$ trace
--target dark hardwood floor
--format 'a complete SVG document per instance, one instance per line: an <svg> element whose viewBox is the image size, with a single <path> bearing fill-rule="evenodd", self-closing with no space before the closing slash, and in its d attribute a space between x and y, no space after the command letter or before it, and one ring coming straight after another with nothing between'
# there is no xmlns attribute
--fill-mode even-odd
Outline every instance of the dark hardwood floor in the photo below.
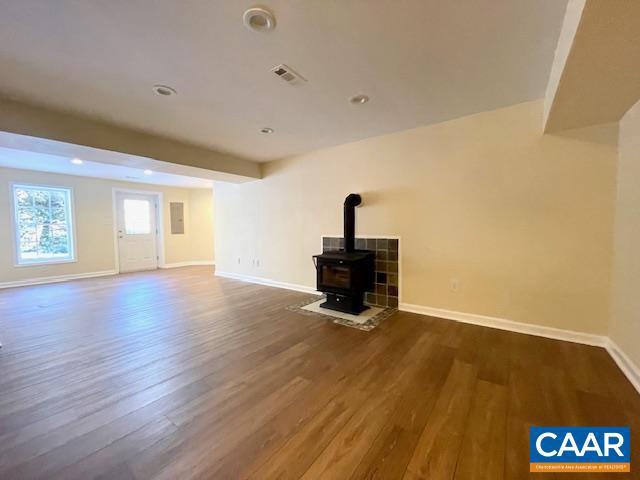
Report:
<svg viewBox="0 0 640 480"><path fill-rule="evenodd" d="M640 469L640 398L603 349L501 331L400 312L369 334L285 309L304 298L304 294L217 278L208 267L192 267L0 291L0 442L0 479L144 479L149 478L272 479L438 479L605 478L602 474L528 474L528 429L530 425L628 425L632 428L633 473L609 475L615 479L636 478Z"/></svg>

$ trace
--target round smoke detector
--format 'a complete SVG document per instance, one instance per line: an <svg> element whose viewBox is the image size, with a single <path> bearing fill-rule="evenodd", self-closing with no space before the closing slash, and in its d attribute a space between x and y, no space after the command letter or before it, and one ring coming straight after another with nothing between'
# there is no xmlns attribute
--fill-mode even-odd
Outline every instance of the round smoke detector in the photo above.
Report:
<svg viewBox="0 0 640 480"><path fill-rule="evenodd" d="M275 29L275 18L272 13L265 9L258 7L254 7L245 11L243 15L243 24L249 29L256 32L266 32Z"/></svg>
<svg viewBox="0 0 640 480"><path fill-rule="evenodd" d="M358 94L349 98L349 102L352 104L357 105L361 105L366 103L369 101L369 97L366 95L362 94Z"/></svg>
<svg viewBox="0 0 640 480"><path fill-rule="evenodd" d="M176 94L177 93L175 89L171 87L164 85L157 84L152 87L152 89L157 95L164 96L171 96Z"/></svg>

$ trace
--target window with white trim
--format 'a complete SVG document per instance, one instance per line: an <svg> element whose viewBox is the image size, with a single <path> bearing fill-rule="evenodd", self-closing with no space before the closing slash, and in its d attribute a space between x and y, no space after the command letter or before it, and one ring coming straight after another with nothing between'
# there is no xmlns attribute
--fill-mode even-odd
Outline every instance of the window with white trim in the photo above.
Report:
<svg viewBox="0 0 640 480"><path fill-rule="evenodd" d="M64 262L75 261L75 248L73 239L72 198L72 189L31 185L13 185L12 194L13 198L16 253L17 265L23 265Z"/></svg>

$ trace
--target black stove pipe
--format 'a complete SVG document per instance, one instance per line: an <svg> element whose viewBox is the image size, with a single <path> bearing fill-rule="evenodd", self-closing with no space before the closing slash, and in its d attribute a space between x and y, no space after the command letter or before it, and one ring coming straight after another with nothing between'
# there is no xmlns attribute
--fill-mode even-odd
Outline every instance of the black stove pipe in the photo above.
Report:
<svg viewBox="0 0 640 480"><path fill-rule="evenodd" d="M355 207L361 204L362 200L359 194L350 193L346 198L344 202L344 238L345 252L353 252L355 249Z"/></svg>

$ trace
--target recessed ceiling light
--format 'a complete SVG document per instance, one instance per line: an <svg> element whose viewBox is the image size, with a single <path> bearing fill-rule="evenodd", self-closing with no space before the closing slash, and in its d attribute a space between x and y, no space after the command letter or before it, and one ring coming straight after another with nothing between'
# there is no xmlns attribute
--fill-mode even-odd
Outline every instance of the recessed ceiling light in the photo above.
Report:
<svg viewBox="0 0 640 480"><path fill-rule="evenodd" d="M177 92L174 88L164 85L163 85L158 84L153 86L152 90L158 95L163 96L171 96L177 94Z"/></svg>
<svg viewBox="0 0 640 480"><path fill-rule="evenodd" d="M350 103L356 105L360 105L368 102L370 98L366 95L362 94L357 94L359 95L352 96L349 100Z"/></svg>
<svg viewBox="0 0 640 480"><path fill-rule="evenodd" d="M148 169L145 169L143 173L148 176L153 174L153 171Z"/></svg>
<svg viewBox="0 0 640 480"><path fill-rule="evenodd" d="M265 127L261 129L260 132L264 134L270 134L274 133L274 130L272 128L268 127Z"/></svg>
<svg viewBox="0 0 640 480"><path fill-rule="evenodd" d="M264 32L272 30L275 28L275 18L271 12L263 8L253 7L245 11L243 15L243 25L250 30L257 32Z"/></svg>
<svg viewBox="0 0 640 480"><path fill-rule="evenodd" d="M73 158L71 161L72 164L77 165L82 165L83 163L83 161L81 159L77 158Z"/></svg>

